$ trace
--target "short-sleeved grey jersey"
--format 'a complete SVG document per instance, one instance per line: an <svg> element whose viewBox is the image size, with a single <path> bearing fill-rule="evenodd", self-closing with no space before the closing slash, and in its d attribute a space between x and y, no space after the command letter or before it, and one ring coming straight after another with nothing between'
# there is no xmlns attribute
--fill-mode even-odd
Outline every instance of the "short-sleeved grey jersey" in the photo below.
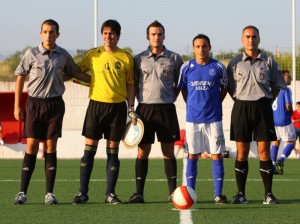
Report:
<svg viewBox="0 0 300 224"><path fill-rule="evenodd" d="M53 97L62 96L65 90L63 78L65 74L73 76L72 75L80 71L80 70L69 53L62 48L56 45L55 49L51 52L47 50L40 44L39 46L27 50L20 63L15 71L15 75L20 75L25 76L29 75L29 80L27 88L28 94L29 96L43 99Z"/></svg>
<svg viewBox="0 0 300 224"><path fill-rule="evenodd" d="M138 85L137 99L139 103L152 104L167 104L174 103L176 99L174 89L177 85L181 65L183 64L182 58L178 54L168 50L164 47L163 52L159 55L152 54L149 48L145 51L139 54L134 57L135 67L135 81Z"/></svg>
<svg viewBox="0 0 300 224"><path fill-rule="evenodd" d="M276 62L273 57L269 56L262 52L258 56L257 58L253 60L245 52L232 59L229 63L227 68L228 80L228 89L233 93L233 97L239 100L254 101L263 98L272 98L273 96L271 92L272 89L285 89L286 86L281 70Z"/></svg>

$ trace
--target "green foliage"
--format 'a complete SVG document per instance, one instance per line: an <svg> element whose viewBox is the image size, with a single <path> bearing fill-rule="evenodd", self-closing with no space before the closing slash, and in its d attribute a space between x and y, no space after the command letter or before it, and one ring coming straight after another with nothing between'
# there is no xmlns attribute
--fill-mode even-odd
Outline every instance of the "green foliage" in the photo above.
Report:
<svg viewBox="0 0 300 224"><path fill-rule="evenodd" d="M224 60L229 59L229 60L233 58L239 54L238 52L232 52L234 51L227 52L221 51L219 54L215 55L215 59L218 60Z"/></svg>
<svg viewBox="0 0 300 224"><path fill-rule="evenodd" d="M275 59L281 68L281 69L288 70L289 70L291 75L292 75L293 69L292 60L293 62L292 55L293 54L287 53L283 53L283 54L275 56ZM299 53L296 57L296 80L300 80L300 55ZM298 52L300 52L300 47L299 45Z"/></svg>
<svg viewBox="0 0 300 224"><path fill-rule="evenodd" d="M15 70L20 62L21 58L30 47L28 46L21 51L16 51L14 54L0 62L0 81L15 81L15 76L14 74Z"/></svg>
<svg viewBox="0 0 300 224"><path fill-rule="evenodd" d="M292 75L293 68L292 70L292 54L290 53L283 53L274 55L274 53L270 51L264 49L260 49L264 52L269 55L274 57L276 61L282 69L289 70ZM217 54L214 58L221 61L226 65L228 64L231 59L239 54L243 51L243 48L239 48L237 52L232 52L234 51L229 52L225 52L223 51ZM300 53L299 53L296 55L296 73L297 71L296 78L298 80L300 80ZM298 48L298 53L300 50L300 45Z"/></svg>
<svg viewBox="0 0 300 224"><path fill-rule="evenodd" d="M31 47L27 46L21 51L17 51L9 57L1 61L0 62L0 81L15 81L15 77L14 72L26 50ZM282 69L287 69L292 73L292 53L284 53L275 55L270 51L263 49L261 50L265 52L269 55L273 56L278 63ZM240 48L237 52L230 51L230 52L221 51L221 52L213 56L216 59L222 61L226 66L230 60L234 57L242 52L244 48ZM300 81L300 47L299 45L297 50L298 54L296 56L296 79ZM78 50L76 55L74 55L74 59L77 64L82 58L86 51L87 50ZM193 52L189 55L181 55L184 62L193 59L195 56ZM122 48L133 56L134 56L133 50L127 46Z"/></svg>
<svg viewBox="0 0 300 224"><path fill-rule="evenodd" d="M133 56L134 56L133 51L130 47L127 46L122 49L124 50Z"/></svg>
<svg viewBox="0 0 300 224"><path fill-rule="evenodd" d="M189 55L181 55L183 61L185 62L190 60L194 58L196 56L194 55L196 54L192 53Z"/></svg>

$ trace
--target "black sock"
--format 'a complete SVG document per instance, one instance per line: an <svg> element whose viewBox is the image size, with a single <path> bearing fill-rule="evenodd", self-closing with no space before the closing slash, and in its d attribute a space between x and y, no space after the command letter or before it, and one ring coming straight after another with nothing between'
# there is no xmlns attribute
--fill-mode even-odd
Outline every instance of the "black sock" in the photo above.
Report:
<svg viewBox="0 0 300 224"><path fill-rule="evenodd" d="M169 195L171 195L174 191L176 189L177 179L177 164L175 156L173 159L164 159L165 171L166 176L167 178L169 190Z"/></svg>
<svg viewBox="0 0 300 224"><path fill-rule="evenodd" d="M45 166L46 184L46 193L51 192L49 193L53 193L53 189L54 187L56 174L57 166L57 156L56 152L54 153L46 153L44 154L45 158Z"/></svg>
<svg viewBox="0 0 300 224"><path fill-rule="evenodd" d="M148 159L138 159L137 157L136 162L135 170L136 174L136 191L138 194L142 195L144 194L144 190L145 182L148 171Z"/></svg>
<svg viewBox="0 0 300 224"><path fill-rule="evenodd" d="M235 171L236 179L237 183L238 191L239 192L243 193L245 196L245 191L246 183L248 172L248 160L244 161L240 161L236 160L235 165Z"/></svg>
<svg viewBox="0 0 300 224"><path fill-rule="evenodd" d="M26 195L28 188L31 178L32 174L35 168L36 160L37 155L32 154L28 154L26 152L23 160L21 176L21 185L20 192L24 192Z"/></svg>
<svg viewBox="0 0 300 224"><path fill-rule="evenodd" d="M260 161L260 172L263 182L265 190L265 194L272 193L272 188L273 172L273 168L272 161L270 160L268 161Z"/></svg>
<svg viewBox="0 0 300 224"><path fill-rule="evenodd" d="M106 169L107 177L107 182L106 195L108 195L111 193L115 194L115 189L118 178L119 172L120 162L118 158L118 153L112 153L108 152L111 149L107 149L107 163ZM114 151L118 151L118 149L114 149Z"/></svg>
<svg viewBox="0 0 300 224"><path fill-rule="evenodd" d="M87 194L88 192L88 187L92 170L93 170L94 159L95 153L96 155L97 146L86 145L85 148L83 157L81 158L80 171L80 189L79 191L84 194Z"/></svg>

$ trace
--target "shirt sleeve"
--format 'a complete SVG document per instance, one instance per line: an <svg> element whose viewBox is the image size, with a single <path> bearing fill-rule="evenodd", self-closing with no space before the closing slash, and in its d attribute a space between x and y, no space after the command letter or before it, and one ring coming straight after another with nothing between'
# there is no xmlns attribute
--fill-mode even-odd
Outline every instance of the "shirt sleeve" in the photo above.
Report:
<svg viewBox="0 0 300 224"><path fill-rule="evenodd" d="M286 104L292 104L293 103L292 100L292 94L290 88L287 88L284 95Z"/></svg>
<svg viewBox="0 0 300 224"><path fill-rule="evenodd" d="M128 55L128 53L126 53L128 57L128 65L126 73L128 74L126 74L127 80L126 78L126 83L129 84L133 85L135 83L134 68L134 63L133 59L131 55Z"/></svg>
<svg viewBox="0 0 300 224"><path fill-rule="evenodd" d="M28 75L31 69L31 60L32 56L31 49L28 49L25 53L20 62L15 71L15 74L16 76L21 75L25 76Z"/></svg>
<svg viewBox="0 0 300 224"><path fill-rule="evenodd" d="M183 61L181 57L179 56L181 55L176 54L175 57L175 68L174 79L176 86L177 86L179 79L181 67L183 65Z"/></svg>
<svg viewBox="0 0 300 224"><path fill-rule="evenodd" d="M92 66L91 59L94 51L92 51L95 49L93 49L91 50L90 50L86 53L78 64L78 66L82 72L87 72L91 71Z"/></svg>
<svg viewBox="0 0 300 224"><path fill-rule="evenodd" d="M221 62L218 62L218 64L220 71L220 78L219 76L220 81L220 85L224 88L226 88L228 84L228 80L226 68Z"/></svg>
<svg viewBox="0 0 300 224"><path fill-rule="evenodd" d="M64 73L67 75L73 75L81 71L80 70L80 69L76 64L72 56L67 52L65 52L66 60L66 64L64 69Z"/></svg>
<svg viewBox="0 0 300 224"><path fill-rule="evenodd" d="M269 56L268 59L270 65L271 79L271 88L274 89L286 89L287 87L283 77L282 71L281 71L280 67L274 59L273 57Z"/></svg>
<svg viewBox="0 0 300 224"><path fill-rule="evenodd" d="M186 74L187 69L189 66L189 62L186 63L181 66L181 67L179 75L178 83L177 88L182 89L187 89L187 82L185 72Z"/></svg>
<svg viewBox="0 0 300 224"><path fill-rule="evenodd" d="M235 85L234 75L234 71L235 67L233 63L232 64L232 60L228 65L227 68L227 72L228 84L228 88L232 93L235 89L235 87L236 83Z"/></svg>

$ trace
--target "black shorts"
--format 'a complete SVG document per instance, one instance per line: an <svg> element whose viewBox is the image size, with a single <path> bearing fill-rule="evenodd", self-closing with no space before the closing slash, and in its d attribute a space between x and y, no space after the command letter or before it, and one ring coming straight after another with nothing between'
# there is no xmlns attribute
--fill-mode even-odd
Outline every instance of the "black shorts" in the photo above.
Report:
<svg viewBox="0 0 300 224"><path fill-rule="evenodd" d="M242 142L251 142L252 140L259 141L273 141L277 139L275 130L273 117L272 104L271 100L267 99L261 99L257 101L244 101L236 100L233 107L231 117L231 121L230 140Z"/></svg>
<svg viewBox="0 0 300 224"><path fill-rule="evenodd" d="M297 138L300 143L300 128L295 128L296 138L297 141Z"/></svg>
<svg viewBox="0 0 300 224"><path fill-rule="evenodd" d="M155 133L156 131L158 141L165 143L172 143L180 139L180 133L178 120L175 105L173 104L139 104L136 110L144 124L144 135L140 143L141 144L150 144L154 143L155 139Z"/></svg>
<svg viewBox="0 0 300 224"><path fill-rule="evenodd" d="M103 133L105 139L113 141L120 141L122 137L125 128L127 116L127 109L126 102L116 103L107 103L90 100L86 113L82 134L84 136L89 139L98 140L103 138Z"/></svg>
<svg viewBox="0 0 300 224"><path fill-rule="evenodd" d="M34 98L29 96L26 102L26 106L24 120L24 127L23 138L33 138L41 140L54 139L62 136L62 129L63 119L65 111L65 105L63 100L61 96L45 99Z"/></svg>

